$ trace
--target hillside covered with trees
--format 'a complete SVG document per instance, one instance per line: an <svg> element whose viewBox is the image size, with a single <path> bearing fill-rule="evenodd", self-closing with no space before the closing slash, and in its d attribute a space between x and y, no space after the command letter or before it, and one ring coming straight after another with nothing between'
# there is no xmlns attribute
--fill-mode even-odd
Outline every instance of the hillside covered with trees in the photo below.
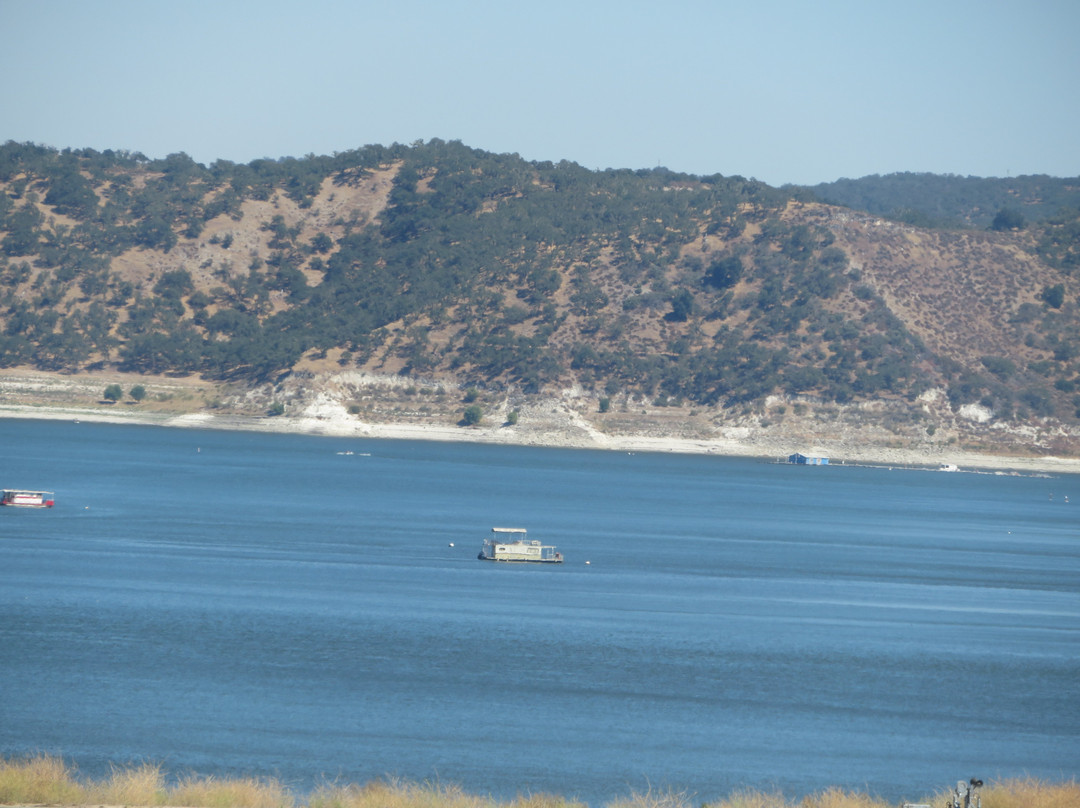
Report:
<svg viewBox="0 0 1080 808"><path fill-rule="evenodd" d="M70 373L105 367L140 374L189 374L250 385L273 383L290 373L352 368L535 394L575 385L606 401L640 400L652 406L687 404L720 410L759 408L771 397L846 403L887 399L911 403L937 390L954 410L967 406L1002 424L1043 418L1074 426L1080 419L1080 326L1076 286L1080 251L1080 181L1024 177L1001 181L902 174L809 188L775 188L736 176L689 176L662 169L589 171L573 163L532 162L435 140L411 145L372 146L333 155L201 165L180 153L156 161L128 152L56 149L10 142L0 147L0 365Z"/></svg>
<svg viewBox="0 0 1080 808"><path fill-rule="evenodd" d="M1062 212L1080 210L1080 178L1056 178L1043 175L1030 175L1004 179L903 172L883 176L873 175L854 180L846 179L815 185L808 189L821 201L845 206L925 227L966 228L1003 230L1023 227L1026 222L1040 223L1056 219Z"/></svg>

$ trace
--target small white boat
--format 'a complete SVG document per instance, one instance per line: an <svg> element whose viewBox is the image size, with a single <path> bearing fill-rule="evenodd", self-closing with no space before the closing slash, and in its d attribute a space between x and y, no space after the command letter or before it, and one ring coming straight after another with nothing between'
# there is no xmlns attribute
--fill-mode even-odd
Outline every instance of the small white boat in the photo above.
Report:
<svg viewBox="0 0 1080 808"><path fill-rule="evenodd" d="M563 563L563 556L554 546L544 545L539 541L527 539L527 530L522 528L506 528L494 527L492 531L492 537L486 540L478 556L480 560L512 562Z"/></svg>
<svg viewBox="0 0 1080 808"><path fill-rule="evenodd" d="M5 489L0 492L0 506L39 508L51 508L54 504L54 492L9 489Z"/></svg>

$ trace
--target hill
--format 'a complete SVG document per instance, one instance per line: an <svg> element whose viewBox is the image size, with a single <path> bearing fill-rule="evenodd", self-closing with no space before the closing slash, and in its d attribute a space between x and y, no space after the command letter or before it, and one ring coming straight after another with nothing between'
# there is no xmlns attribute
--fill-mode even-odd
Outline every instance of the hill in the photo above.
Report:
<svg viewBox="0 0 1080 808"><path fill-rule="evenodd" d="M200 165L181 153L157 161L126 152L58 150L8 142L0 151L0 365L70 375L90 372L198 378L219 386L210 407L222 412L264 411L278 400L308 407L322 393L347 413L373 420L458 419L464 402L477 405L490 420L572 392L574 416L604 414L600 429L716 435L731 428L767 430L787 441L863 440L934 448L960 445L988 450L1080 455L1080 333L1073 279L1080 240L1080 215L1066 210L1035 223L989 229L922 227L819 201L805 189L778 189L740 177L681 175L663 169L590 171L572 163L536 163L435 140L411 145L373 146L331 156ZM373 392L356 381L397 378Z"/></svg>
<svg viewBox="0 0 1080 808"><path fill-rule="evenodd" d="M842 179L805 188L821 200L910 223L930 227L1000 229L1025 221L1040 223L1057 217L1064 210L1080 210L1080 178L1056 178L1043 175L1029 175L1012 178L986 178L905 172L881 176L873 175L854 180Z"/></svg>

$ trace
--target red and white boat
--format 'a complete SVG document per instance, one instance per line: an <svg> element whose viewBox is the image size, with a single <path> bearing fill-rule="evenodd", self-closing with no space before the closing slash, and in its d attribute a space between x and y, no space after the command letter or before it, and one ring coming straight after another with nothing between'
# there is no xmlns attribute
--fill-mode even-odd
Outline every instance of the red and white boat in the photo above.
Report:
<svg viewBox="0 0 1080 808"><path fill-rule="evenodd" d="M0 493L0 506L39 508L51 508L54 504L54 493L46 491L39 491L8 489L3 489Z"/></svg>

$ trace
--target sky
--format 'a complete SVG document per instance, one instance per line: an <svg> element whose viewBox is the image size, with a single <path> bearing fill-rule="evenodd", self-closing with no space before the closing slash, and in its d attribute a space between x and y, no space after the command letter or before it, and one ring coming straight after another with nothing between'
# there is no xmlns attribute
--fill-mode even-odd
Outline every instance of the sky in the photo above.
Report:
<svg viewBox="0 0 1080 808"><path fill-rule="evenodd" d="M753 177L773 185L807 184L903 171L994 177L1025 175L1080 176L1080 2L1076 0L859 0L655 0L534 0L255 0L0 0L0 141L31 142L52 147L128 150L156 158L183 151L201 163L331 154L365 146L441 138L496 153L515 153L528 160L570 160L590 169L664 167L693 174Z"/></svg>

